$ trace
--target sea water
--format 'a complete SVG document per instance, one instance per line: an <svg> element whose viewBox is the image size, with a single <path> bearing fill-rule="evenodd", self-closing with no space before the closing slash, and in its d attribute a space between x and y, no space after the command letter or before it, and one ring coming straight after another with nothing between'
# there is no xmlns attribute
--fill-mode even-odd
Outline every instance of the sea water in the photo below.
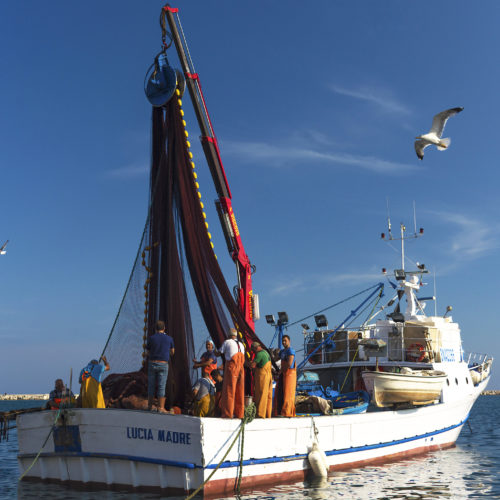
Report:
<svg viewBox="0 0 500 500"><path fill-rule="evenodd" d="M311 481L276 487L265 491L241 495L244 500L298 499L431 499L442 498L453 499L476 498L500 498L500 396L481 396L473 408L469 421L464 427L458 439L456 447L431 453L418 457L378 466L360 468L345 472L334 473L324 480ZM97 498L107 500L133 500L168 498L183 498L157 495L103 490L83 491L63 485L27 482L18 483L17 450L17 430L11 429L8 442L0 442L0 499L36 499L47 498L54 500L72 499L77 500L92 500ZM0 411L37 406L41 403L34 401L11 402L0 401Z"/></svg>

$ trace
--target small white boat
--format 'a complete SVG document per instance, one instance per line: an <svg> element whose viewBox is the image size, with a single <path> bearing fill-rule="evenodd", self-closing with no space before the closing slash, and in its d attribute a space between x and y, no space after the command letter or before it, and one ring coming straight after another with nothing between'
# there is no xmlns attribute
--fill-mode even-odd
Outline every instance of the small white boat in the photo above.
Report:
<svg viewBox="0 0 500 500"><path fill-rule="evenodd" d="M414 405L419 405L432 403L440 400L443 384L447 377L446 373L436 370L412 370L408 368L399 373L376 371L362 371L362 378L374 404L379 407L383 407L403 403L410 403Z"/></svg>

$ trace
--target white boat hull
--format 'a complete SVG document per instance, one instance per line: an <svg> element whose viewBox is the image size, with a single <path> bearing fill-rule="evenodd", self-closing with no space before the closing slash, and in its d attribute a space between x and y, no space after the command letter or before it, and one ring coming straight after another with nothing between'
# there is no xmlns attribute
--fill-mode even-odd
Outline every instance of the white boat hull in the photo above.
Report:
<svg viewBox="0 0 500 500"><path fill-rule="evenodd" d="M372 400L377 406L382 407L399 403L429 403L440 399L443 384L447 378L445 374L438 376L428 376L372 371L367 371L362 374L363 380Z"/></svg>
<svg viewBox="0 0 500 500"><path fill-rule="evenodd" d="M110 409L73 409L64 411L64 424L59 420L43 449L56 413L49 411L18 416L19 462L21 473L26 471L41 450L39 458L26 474L26 478L109 486L123 486L145 490L162 490L168 494L193 491L207 480L227 452L240 427L240 421L159 414L141 411ZM258 419L245 426L244 441L242 489L260 488L304 479L309 470L307 455L314 439L314 425L318 431L319 446L326 453L329 469L346 469L363 465L383 462L450 446L454 444L475 400L487 384L486 380L462 397L425 407L395 411L390 410L347 415L293 418ZM219 468L203 488L206 497L219 497L234 492L240 464L240 439L238 439Z"/></svg>

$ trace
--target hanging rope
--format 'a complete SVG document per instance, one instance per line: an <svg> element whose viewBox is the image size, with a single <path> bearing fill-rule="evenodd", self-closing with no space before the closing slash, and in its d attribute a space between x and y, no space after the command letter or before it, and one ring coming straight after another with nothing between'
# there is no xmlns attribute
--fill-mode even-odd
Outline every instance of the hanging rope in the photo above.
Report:
<svg viewBox="0 0 500 500"><path fill-rule="evenodd" d="M372 289L380 286L380 283L365 289L349 297L329 306L309 315L298 320L288 324L287 327L288 328L303 321L312 317L344 303Z"/></svg>
<svg viewBox="0 0 500 500"><path fill-rule="evenodd" d="M239 471L237 485L235 491L236 495L240 495L240 489L242 477L243 469L244 440L245 435L244 431L245 427L245 424L251 422L255 418L256 414L256 406L253 402L249 406L245 407L244 418L242 422L241 444L240 451L240 458Z"/></svg>
<svg viewBox="0 0 500 500"><path fill-rule="evenodd" d="M244 432L245 424L251 422L255 418L256 412L256 407L254 403L253 403L245 408L244 418L242 419L240 427L233 441L224 455L220 461L217 466L210 475L193 493L188 496L185 500L190 500L193 498L202 490L206 483L208 483L215 473L220 467L237 441L240 435L242 435L242 444L240 450L240 472L236 491L240 492L239 491L241 480L243 464L243 454Z"/></svg>
<svg viewBox="0 0 500 500"><path fill-rule="evenodd" d="M37 461L42 451L46 444L54 429L61 412L61 409L58 409L54 422L46 438L39 451L30 465L23 473L19 478L18 481L21 481L23 478L31 469Z"/></svg>
<svg viewBox="0 0 500 500"><path fill-rule="evenodd" d="M352 368L357 355L359 350L359 345L356 350L351 363L345 377L342 385L339 392L342 393L342 391L346 382L350 372Z"/></svg>
<svg viewBox="0 0 500 500"><path fill-rule="evenodd" d="M302 362L297 366L297 372L300 372L307 363L311 357L315 354L328 342L329 342L341 327L340 325L347 327L363 312L367 309L371 303L373 299L372 297L377 290L374 290L368 297L364 299L358 307L351 311L349 315L342 321L340 322L339 326L332 330L322 342L318 345L313 350L309 352ZM375 286L379 288L379 296L383 291L384 287L383 283L380 283ZM359 293L362 293L376 287L370 287L370 288ZM364 304L369 303L366 305Z"/></svg>

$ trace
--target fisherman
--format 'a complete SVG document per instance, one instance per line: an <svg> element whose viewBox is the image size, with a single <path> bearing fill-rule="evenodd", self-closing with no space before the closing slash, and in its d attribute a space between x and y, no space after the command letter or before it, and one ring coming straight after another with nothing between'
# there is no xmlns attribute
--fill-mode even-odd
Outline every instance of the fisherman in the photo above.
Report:
<svg viewBox="0 0 500 500"><path fill-rule="evenodd" d="M256 416L260 418L270 418L272 415L272 382L271 357L267 351L263 349L259 342L253 342L251 346L252 351L256 354L254 360L249 364L254 370L254 397L257 410Z"/></svg>
<svg viewBox="0 0 500 500"><path fill-rule="evenodd" d="M283 399L280 415L284 417L295 417L295 410L296 377L295 356L295 351L291 346L290 337L287 335L283 335L282 342L283 348L280 352L281 365L280 370L280 380L282 389Z"/></svg>
<svg viewBox="0 0 500 500"><path fill-rule="evenodd" d="M156 331L153 335L149 336L146 347L148 352L148 410L152 410L153 400L156 391L158 399L158 412L163 413L169 413L165 408L165 389L168 376L168 364L170 356L174 355L174 341L165 331L165 325L164 321L158 320L155 326Z"/></svg>
<svg viewBox="0 0 500 500"><path fill-rule="evenodd" d="M56 379L55 384L55 388L51 391L49 396L49 400L47 404L47 409L55 410L64 407L68 407L74 402L75 398L73 392L67 389L62 379Z"/></svg>
<svg viewBox="0 0 500 500"><path fill-rule="evenodd" d="M111 368L104 354L98 361L94 359L89 362L88 365L81 370L79 378L79 382L81 385L80 399L82 408L105 408L105 403L102 390L101 383L103 373ZM100 364L101 360L104 364L104 366Z"/></svg>
<svg viewBox="0 0 500 500"><path fill-rule="evenodd" d="M214 343L210 340L206 340L206 351L201 357L200 362L196 358L192 358L194 363L193 368L202 368L202 377L206 376L214 382L211 376L211 372L217 369L217 359L216 354L214 350Z"/></svg>
<svg viewBox="0 0 500 500"><path fill-rule="evenodd" d="M224 357L225 362L223 386L220 405L221 405L221 418L238 418L243 419L244 415L244 373L245 349L243 344L237 340L237 332L234 328L230 328L229 337L221 346L221 353Z"/></svg>
<svg viewBox="0 0 500 500"><path fill-rule="evenodd" d="M215 395L214 412L214 416L219 417L221 413L220 404L221 397L222 393L223 381L223 377L218 369L214 369L211 373L211 377L215 384Z"/></svg>
<svg viewBox="0 0 500 500"><path fill-rule="evenodd" d="M202 378L199 378L193 387L193 395L194 399L193 412L193 416L206 417L210 417L214 415L215 399L215 385L210 376L205 373Z"/></svg>

